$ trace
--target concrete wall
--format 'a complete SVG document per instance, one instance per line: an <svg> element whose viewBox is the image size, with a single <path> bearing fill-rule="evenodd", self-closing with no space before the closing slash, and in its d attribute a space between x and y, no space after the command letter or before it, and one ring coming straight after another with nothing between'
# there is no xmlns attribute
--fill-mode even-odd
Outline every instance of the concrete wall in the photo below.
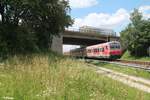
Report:
<svg viewBox="0 0 150 100"><path fill-rule="evenodd" d="M60 54L64 53L63 52L63 42L62 38L63 40L62 36L58 37L54 37L52 43L52 47L51 48L53 49L51 50Z"/></svg>

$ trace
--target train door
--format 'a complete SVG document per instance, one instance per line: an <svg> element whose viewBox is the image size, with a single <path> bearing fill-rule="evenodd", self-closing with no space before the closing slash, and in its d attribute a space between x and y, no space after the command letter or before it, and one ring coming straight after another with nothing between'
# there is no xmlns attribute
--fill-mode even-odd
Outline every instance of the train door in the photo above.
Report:
<svg viewBox="0 0 150 100"><path fill-rule="evenodd" d="M107 57L109 56L109 47L110 46L106 45L104 47L104 56Z"/></svg>

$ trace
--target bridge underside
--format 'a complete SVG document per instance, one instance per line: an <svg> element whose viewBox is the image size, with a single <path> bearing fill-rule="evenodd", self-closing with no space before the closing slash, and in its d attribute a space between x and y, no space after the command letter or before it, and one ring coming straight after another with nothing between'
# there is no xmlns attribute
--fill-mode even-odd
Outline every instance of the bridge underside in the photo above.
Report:
<svg viewBox="0 0 150 100"><path fill-rule="evenodd" d="M59 36L61 37L54 37L52 43L52 50L59 53L62 53L63 50L62 49L63 44L76 45L88 46L97 44L102 43L109 41L119 40L119 37L113 36L109 36L93 33L84 33L72 31L66 31Z"/></svg>
<svg viewBox="0 0 150 100"><path fill-rule="evenodd" d="M81 45L88 46L97 44L107 42L104 40L93 39L81 38L75 38L67 37L63 37L63 44L76 45Z"/></svg>

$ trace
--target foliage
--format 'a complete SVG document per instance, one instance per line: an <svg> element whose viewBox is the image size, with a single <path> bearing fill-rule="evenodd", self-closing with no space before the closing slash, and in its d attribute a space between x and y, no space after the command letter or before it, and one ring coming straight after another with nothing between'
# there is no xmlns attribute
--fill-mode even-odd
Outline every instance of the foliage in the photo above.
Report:
<svg viewBox="0 0 150 100"><path fill-rule="evenodd" d="M36 51L44 49L48 49L50 48L53 36L58 36L60 32L63 32L65 28L72 24L72 20L70 16L68 14L70 10L70 8L67 1L65 0L0 0L0 13L1 17L0 24L0 51L3 55L4 51L5 53L28 52Z"/></svg>
<svg viewBox="0 0 150 100"><path fill-rule="evenodd" d="M126 29L121 32L121 40L123 49L127 49L132 54L130 55L139 56L146 56L147 54L147 50L150 45L150 19L147 19L147 20L143 18L141 13L136 9L135 9L133 13L132 12L130 16L131 22L127 27Z"/></svg>

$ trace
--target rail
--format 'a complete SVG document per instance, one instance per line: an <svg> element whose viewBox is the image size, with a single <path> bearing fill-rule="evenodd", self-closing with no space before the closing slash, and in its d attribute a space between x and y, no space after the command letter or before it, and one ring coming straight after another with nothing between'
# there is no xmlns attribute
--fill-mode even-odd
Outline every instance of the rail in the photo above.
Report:
<svg viewBox="0 0 150 100"><path fill-rule="evenodd" d="M142 69L149 71L150 71L150 62L146 61L142 61L128 60L111 60L113 61L109 61L111 62L124 65L126 66L130 66L135 68Z"/></svg>
<svg viewBox="0 0 150 100"><path fill-rule="evenodd" d="M142 69L150 72L150 62L146 61L142 61L128 60L119 60L121 59L117 60L112 60L108 59L110 60L106 59L101 59L89 58L85 58L87 59L96 60L96 61L109 63L121 65L135 68L140 69Z"/></svg>

